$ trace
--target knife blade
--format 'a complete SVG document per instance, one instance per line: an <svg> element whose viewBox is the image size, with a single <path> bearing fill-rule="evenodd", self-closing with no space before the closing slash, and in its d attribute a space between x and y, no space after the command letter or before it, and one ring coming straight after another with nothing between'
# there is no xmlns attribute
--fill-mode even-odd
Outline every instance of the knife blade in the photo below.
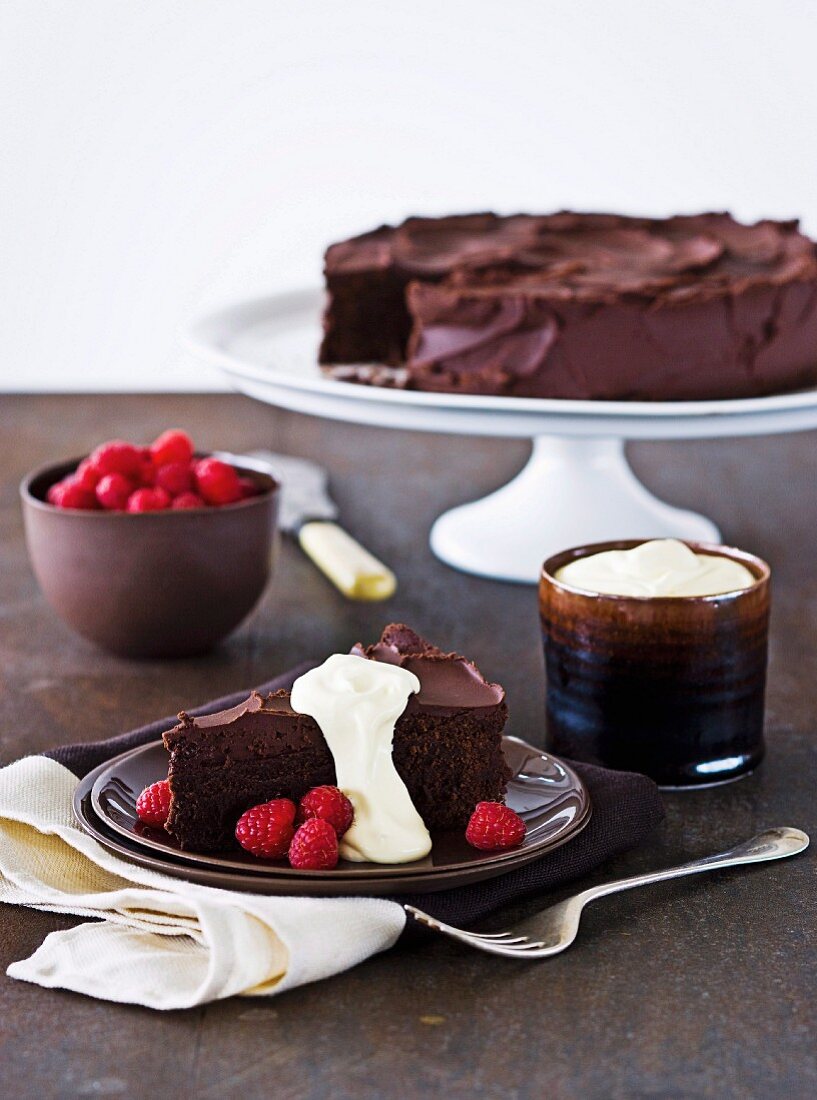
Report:
<svg viewBox="0 0 817 1100"><path fill-rule="evenodd" d="M250 456L266 463L281 485L280 527L293 536L313 562L344 595L354 600L377 601L388 599L396 590L395 574L366 549L337 523L338 509L330 495L327 470L315 462L294 456L278 454L265 450L253 451Z"/></svg>

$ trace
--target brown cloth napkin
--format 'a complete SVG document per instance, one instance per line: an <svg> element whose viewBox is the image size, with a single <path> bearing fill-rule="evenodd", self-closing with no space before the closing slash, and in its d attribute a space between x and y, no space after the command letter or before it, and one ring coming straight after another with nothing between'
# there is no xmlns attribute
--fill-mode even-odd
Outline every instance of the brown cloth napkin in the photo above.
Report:
<svg viewBox="0 0 817 1100"><path fill-rule="evenodd" d="M588 787L593 811L589 824L576 838L532 863L491 880L432 894L403 895L397 900L413 904L447 923L466 925L520 898L553 889L581 877L611 858L637 845L664 817L664 808L656 785L646 777L635 773L613 771L581 763L572 763ZM44 754L67 768L80 778L108 759L128 750L156 740L178 720L172 715L108 740L59 747ZM247 697L250 691L239 691L188 711L194 715L209 713L233 706ZM257 690L264 693L290 687L296 678L314 664L306 663L260 686Z"/></svg>

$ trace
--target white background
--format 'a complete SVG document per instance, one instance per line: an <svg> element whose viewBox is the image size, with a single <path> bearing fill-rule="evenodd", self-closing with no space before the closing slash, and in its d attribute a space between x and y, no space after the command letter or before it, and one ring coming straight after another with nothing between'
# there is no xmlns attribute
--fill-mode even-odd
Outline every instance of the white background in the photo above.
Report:
<svg viewBox="0 0 817 1100"><path fill-rule="evenodd" d="M817 6L810 0L646 0L503 0L333 0L2 0L0 7L0 390L197 389L219 387L219 377L178 351L178 328L209 306L319 280L322 248L331 240L415 212L576 208L652 213L730 208L741 217L801 215L807 230L817 233Z"/></svg>

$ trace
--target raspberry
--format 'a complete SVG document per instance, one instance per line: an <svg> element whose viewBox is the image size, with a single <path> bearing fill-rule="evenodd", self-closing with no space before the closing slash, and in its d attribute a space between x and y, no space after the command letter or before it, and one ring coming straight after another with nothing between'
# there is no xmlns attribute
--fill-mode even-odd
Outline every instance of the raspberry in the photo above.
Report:
<svg viewBox="0 0 817 1100"><path fill-rule="evenodd" d="M90 457L89 462L100 476L111 473L119 473L138 482L143 464L141 449L130 443L119 440L112 440L104 443L95 448Z"/></svg>
<svg viewBox="0 0 817 1100"><path fill-rule="evenodd" d="M173 499L170 506L172 510L182 510L206 507L204 500L195 492L183 492Z"/></svg>
<svg viewBox="0 0 817 1100"><path fill-rule="evenodd" d="M89 458L85 458L79 464L73 476L73 480L83 488L90 491L94 490L101 476Z"/></svg>
<svg viewBox="0 0 817 1100"><path fill-rule="evenodd" d="M222 505L232 503L241 499L242 492L237 472L232 466L216 458L206 458L198 461L194 467L197 488L200 494L207 503L215 505Z"/></svg>
<svg viewBox="0 0 817 1100"><path fill-rule="evenodd" d="M244 476L239 476L238 480L241 492L241 499L248 499L258 494L259 490L256 484L251 478Z"/></svg>
<svg viewBox="0 0 817 1100"><path fill-rule="evenodd" d="M194 447L192 440L186 433L179 429L172 429L164 432L151 444L150 451L154 464L158 467L173 463L189 463L193 457Z"/></svg>
<svg viewBox="0 0 817 1100"><path fill-rule="evenodd" d="M193 473L189 462L173 462L158 467L155 472L155 485L162 488L172 497L190 491L193 486Z"/></svg>
<svg viewBox="0 0 817 1100"><path fill-rule="evenodd" d="M155 483L156 475L156 471L151 454L150 449L143 446L140 450L140 468L138 482L140 487L152 487Z"/></svg>
<svg viewBox="0 0 817 1100"><path fill-rule="evenodd" d="M73 479L69 477L53 485L48 489L47 496L48 502L57 507L63 508L87 510L96 510L98 506L94 491L84 488Z"/></svg>
<svg viewBox="0 0 817 1100"><path fill-rule="evenodd" d="M141 488L132 492L127 502L126 510L130 513L142 513L167 509L170 504L170 497L162 488Z"/></svg>
<svg viewBox="0 0 817 1100"><path fill-rule="evenodd" d="M338 837L342 836L351 826L354 816L354 808L347 796L334 786L327 785L313 788L304 795L300 801L298 818L300 822L315 818L327 821L335 830Z"/></svg>
<svg viewBox="0 0 817 1100"><path fill-rule="evenodd" d="M256 856L264 858L280 858L287 854L294 833L295 803L288 799L278 798L256 806L248 810L239 818L235 830L236 839L243 848Z"/></svg>
<svg viewBox="0 0 817 1100"><path fill-rule="evenodd" d="M517 814L502 803L485 801L478 803L469 821L465 835L469 844L476 848L489 851L515 847L523 841L526 831L525 823Z"/></svg>
<svg viewBox="0 0 817 1100"><path fill-rule="evenodd" d="M318 818L311 818L299 826L292 839L289 849L289 862L294 869L327 870L334 868L338 861L338 839L335 830L329 822Z"/></svg>
<svg viewBox="0 0 817 1100"><path fill-rule="evenodd" d="M141 821L147 824L157 826L164 826L170 809L171 795L169 784L167 780L162 780L154 783L143 790L136 801L136 809L137 815Z"/></svg>
<svg viewBox="0 0 817 1100"><path fill-rule="evenodd" d="M114 473L104 475L99 481L96 487L96 499L104 509L122 511L126 510L129 498L134 490L134 484L121 474Z"/></svg>

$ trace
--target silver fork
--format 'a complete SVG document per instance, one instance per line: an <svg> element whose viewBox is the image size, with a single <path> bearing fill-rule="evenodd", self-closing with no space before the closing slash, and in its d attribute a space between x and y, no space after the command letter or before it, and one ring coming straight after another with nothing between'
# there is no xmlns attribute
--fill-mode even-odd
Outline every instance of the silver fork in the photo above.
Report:
<svg viewBox="0 0 817 1100"><path fill-rule="evenodd" d="M768 829L729 850L677 866L605 883L588 889L541 912L522 923L534 925L536 940L510 931L492 934L481 934L460 929L444 923L408 904L403 907L410 916L424 926L483 952L512 958L541 959L560 953L572 944L577 936L581 914L585 906L598 898L631 888L707 871L778 859L796 855L809 847L809 836L800 830L785 827Z"/></svg>

